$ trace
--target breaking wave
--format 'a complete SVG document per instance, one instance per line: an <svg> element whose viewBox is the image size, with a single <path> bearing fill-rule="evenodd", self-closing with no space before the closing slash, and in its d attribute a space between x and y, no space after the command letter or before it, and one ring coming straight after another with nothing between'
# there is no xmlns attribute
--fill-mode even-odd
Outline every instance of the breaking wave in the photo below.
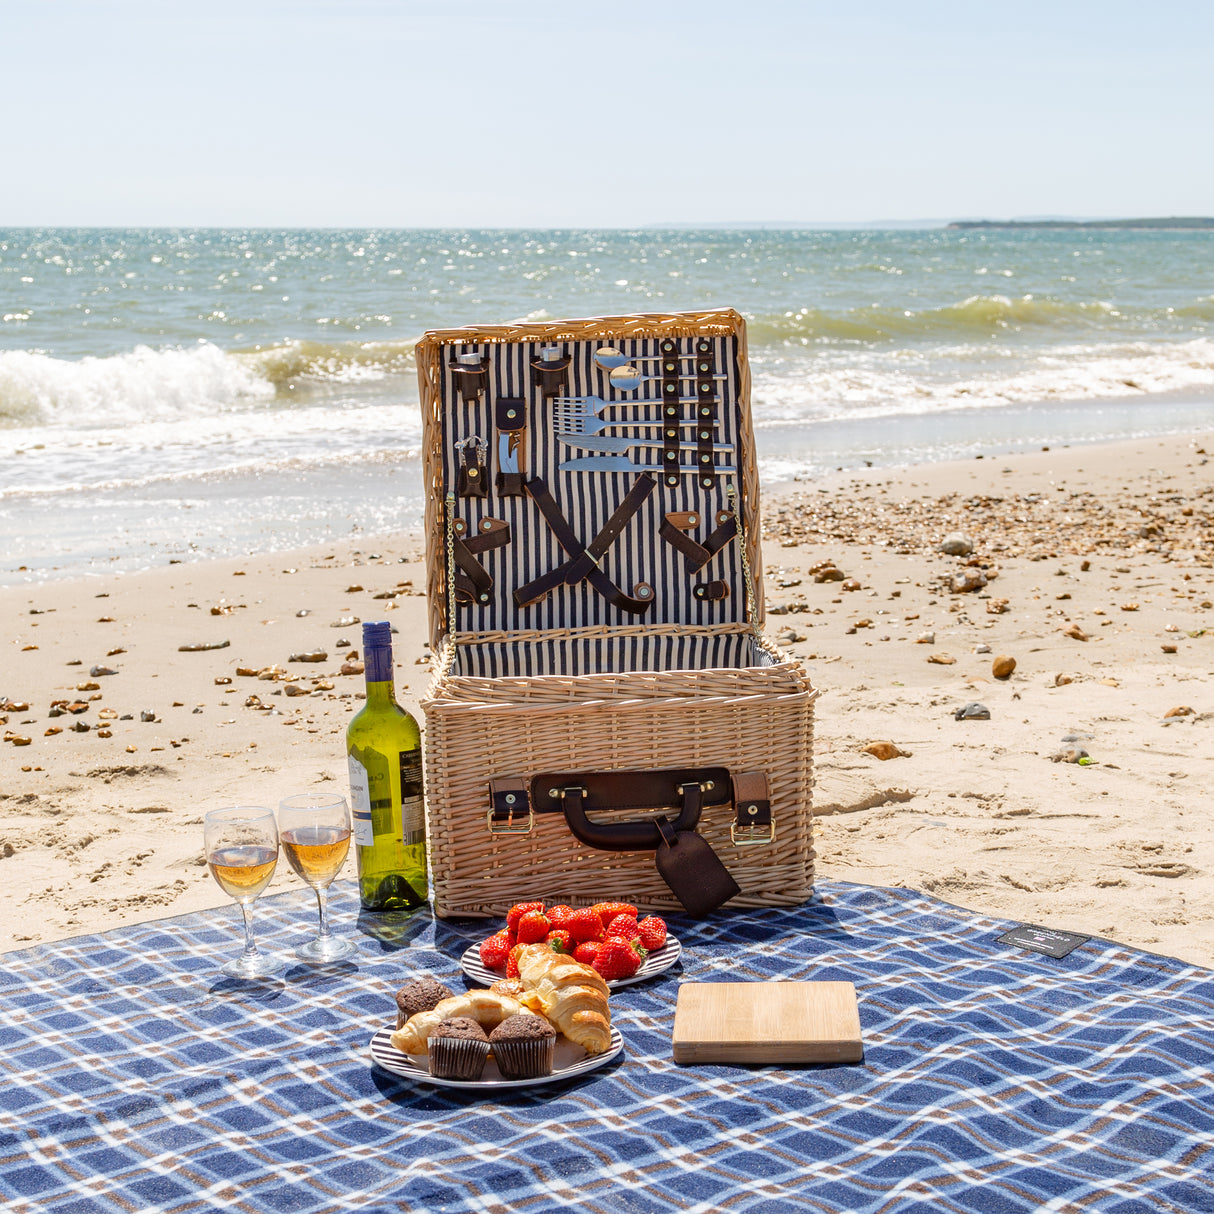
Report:
<svg viewBox="0 0 1214 1214"><path fill-rule="evenodd" d="M272 346L227 352L208 342L185 348L154 350L146 346L105 357L88 356L77 360L57 358L34 350L0 351L0 426L69 425L82 426L193 419L272 403L298 386L367 383L413 372L413 342L329 343L295 340Z"/></svg>
<svg viewBox="0 0 1214 1214"><path fill-rule="evenodd" d="M866 343L921 339L969 340L1027 330L1055 330L1060 336L1069 331L1178 331L1186 321L1209 319L1214 312L1214 300L1204 299L1182 307L1153 310L1133 310L1100 301L1067 302L1027 296L975 295L956 303L919 310L873 306L836 311L808 308L777 314L759 314L748 318L750 339L757 344L786 344L807 341L840 341Z"/></svg>

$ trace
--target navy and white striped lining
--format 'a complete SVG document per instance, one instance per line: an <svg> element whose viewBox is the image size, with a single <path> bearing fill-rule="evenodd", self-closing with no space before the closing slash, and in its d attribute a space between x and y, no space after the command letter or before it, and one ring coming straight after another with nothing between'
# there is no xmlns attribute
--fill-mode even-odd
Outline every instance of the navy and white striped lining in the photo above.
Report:
<svg viewBox="0 0 1214 1214"><path fill-rule="evenodd" d="M442 376L444 431L442 446L444 484L454 484L458 465L456 443L476 433L488 443L491 492L486 499L457 498L456 510L474 533L482 517L502 518L511 525L511 544L481 557L495 584L489 605L461 607L456 631L529 631L627 624L718 624L744 621L746 610L740 540L730 544L697 574L688 574L682 555L657 534L665 512L694 510L703 514L702 536L714 529L717 511L728 508L727 486L731 481L740 488L740 476L719 477L713 489L702 489L696 476L681 476L678 488L660 484L601 562L608 576L628 594L640 580L655 587L654 609L639 619L618 611L586 583L561 587L536 604L519 609L512 599L513 590L568 559L529 497L501 497L494 488L498 453L493 421L494 402L501 396L519 396L529 400L523 475L542 477L576 533L587 544L608 520L633 484L634 474L556 472L559 462L591 454L558 444L548 408L531 384L531 364L549 338L522 342L444 346ZM733 337L713 338L716 368L728 377L720 383L716 443L732 444L736 451L718 455L718 462L741 467L739 420L737 342ZM607 373L594 363L594 351L609 339L560 342L571 358L567 395L630 400L634 395L613 392ZM473 349L490 355L489 390L474 404L459 398L448 363L453 354ZM693 596L695 583L720 578L734 591L722 602L706 602ZM629 356L657 355L658 338L614 340ZM659 463L661 450L660 430L653 430L654 446L634 448L628 456L638 463ZM622 421L661 417L656 406L612 410ZM645 384L634 394L652 398L657 385ZM681 351L689 351L695 338L679 338ZM641 374L653 374L656 364L642 361ZM684 394L693 395L691 379ZM690 429L684 441L694 443Z"/></svg>
<svg viewBox="0 0 1214 1214"><path fill-rule="evenodd" d="M607 672L654 672L732 669L772 665L772 658L747 634L682 635L658 634L577 638L554 637L537 641L485 642L458 646L455 674L467 677L529 677L553 675L574 676Z"/></svg>

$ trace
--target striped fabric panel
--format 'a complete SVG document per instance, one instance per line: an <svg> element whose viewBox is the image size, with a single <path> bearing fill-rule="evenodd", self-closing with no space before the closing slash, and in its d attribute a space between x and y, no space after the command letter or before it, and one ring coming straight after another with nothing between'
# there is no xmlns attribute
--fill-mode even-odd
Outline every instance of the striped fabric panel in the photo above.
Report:
<svg viewBox="0 0 1214 1214"><path fill-rule="evenodd" d="M444 484L455 485L458 460L454 444L474 434L486 440L489 452L490 496L456 499L456 511L474 533L483 517L503 518L511 527L512 543L481 558L495 582L490 604L461 607L458 631L518 631L633 623L718 624L745 620L746 610L740 540L731 543L696 574L688 574L683 556L658 536L667 511L702 511L706 523L692 537L702 540L714 529L716 512L728 508L728 483L736 484L740 504L740 477L719 477L713 490L701 489L696 476L683 476L677 489L661 482L602 561L602 569L627 594L642 580L655 588L654 608L638 618L614 608L586 583L560 587L539 603L518 609L512 592L568 559L530 497L500 497L493 486L499 464L493 410L498 397L523 397L529 401L523 476L541 476L576 534L588 544L616 510L634 482L634 474L557 472L558 463L595 453L559 445L539 393L531 384L531 364L547 341L444 347L442 387L445 432L442 441ZM740 467L737 341L731 337L714 338L715 371L729 377L719 385L716 443L733 445L736 451L717 455L718 463ZM594 363L594 352L609 339L560 343L572 358L566 395L625 400L657 396L657 384L644 384L633 394L613 392L607 374ZM473 405L461 401L449 363L454 354L474 351L491 353L489 390ZM733 590L722 602L706 603L693 596L695 583L723 578ZM614 344L632 357L657 353L657 339L618 339ZM655 404L610 410L623 422L659 417ZM654 446L634 448L628 455L637 464L660 463L660 439ZM644 376L657 372L656 362L637 364ZM694 379L685 383L685 395L694 395ZM690 351L693 338L682 338L680 348ZM684 443L694 443L693 431L687 430Z"/></svg>
<svg viewBox="0 0 1214 1214"><path fill-rule="evenodd" d="M701 636L658 635L544 640L537 642L484 643L459 647L456 674L468 677L530 677L550 675L571 676L604 672L636 671L645 673L686 670L734 669L771 665L771 657L756 647L750 635L736 634Z"/></svg>

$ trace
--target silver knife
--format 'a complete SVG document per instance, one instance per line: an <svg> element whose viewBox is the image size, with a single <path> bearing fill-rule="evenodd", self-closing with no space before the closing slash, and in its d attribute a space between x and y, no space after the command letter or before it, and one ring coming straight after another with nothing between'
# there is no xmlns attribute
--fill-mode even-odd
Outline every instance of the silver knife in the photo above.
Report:
<svg viewBox="0 0 1214 1214"><path fill-rule="evenodd" d="M737 471L736 467L716 464L699 466L672 462L666 465L656 464L637 464L625 456L599 455L568 460L558 465L558 471L575 472L676 472L687 475L697 475L707 471L715 474L734 475Z"/></svg>
<svg viewBox="0 0 1214 1214"><path fill-rule="evenodd" d="M562 444L584 450L611 453L625 452L636 446L662 447L662 439L641 437L633 438L629 437L591 436L565 432L557 432L556 437ZM718 444L710 448L715 452L733 452L733 445ZM699 449L693 445L683 445L679 449L685 452L694 452Z"/></svg>

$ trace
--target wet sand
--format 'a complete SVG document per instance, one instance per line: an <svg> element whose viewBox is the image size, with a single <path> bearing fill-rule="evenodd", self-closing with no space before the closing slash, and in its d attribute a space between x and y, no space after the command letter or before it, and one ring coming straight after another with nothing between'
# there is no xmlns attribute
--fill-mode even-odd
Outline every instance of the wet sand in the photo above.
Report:
<svg viewBox="0 0 1214 1214"><path fill-rule="evenodd" d="M1205 791L1214 784L1214 488L1214 433L832 476L764 495L766 631L805 662L818 688L815 735L818 871L823 877L915 888L988 914L1095 934L1207 965L1214 964L1214 832ZM201 814L217 804L262 803L328 783L346 792L343 735L364 683L349 655L362 644L357 620L390 618L395 626L398 698L414 711L429 679L422 538L407 534L237 560L167 565L152 572L0 590L5 650L0 676L0 950L227 903L201 861ZM968 536L973 552L947 556L939 545L953 531ZM270 888L305 890L283 865ZM969 703L982 704L990 718L956 718ZM902 752L884 760L864 749L875 742ZM1016 661L1007 678L992 671L1002 657ZM355 908L339 900L335 922ZM322 661L290 660L320 650Z"/></svg>

